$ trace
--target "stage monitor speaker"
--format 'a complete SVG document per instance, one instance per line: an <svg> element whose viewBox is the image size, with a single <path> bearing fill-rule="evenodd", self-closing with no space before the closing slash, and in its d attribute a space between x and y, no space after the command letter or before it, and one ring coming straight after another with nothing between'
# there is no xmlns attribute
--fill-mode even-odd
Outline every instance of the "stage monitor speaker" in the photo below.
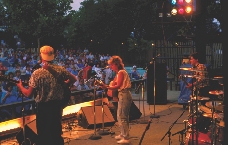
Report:
<svg viewBox="0 0 228 145"><path fill-rule="evenodd" d="M154 96L155 98L155 104L161 105L163 104L167 104L167 76L166 63L156 63L154 68L154 64L153 63L148 66L147 77L147 103L150 104L154 104ZM154 93L154 77L155 79L155 96ZM154 76L154 69L155 70L155 77Z"/></svg>
<svg viewBox="0 0 228 145"><path fill-rule="evenodd" d="M38 136L37 134L36 123L36 119L26 124L24 128L24 132L23 133L23 129L22 129L17 133L16 138L19 144L22 145L20 144L32 145L37 143ZM24 135L25 133L25 141L24 139Z"/></svg>
<svg viewBox="0 0 228 145"><path fill-rule="evenodd" d="M134 103L133 100L132 102L129 114L129 120L131 121L137 119L139 119L140 118L142 114L138 108ZM117 121L117 114L118 102L112 102L115 107L114 110L114 114L113 115L116 121Z"/></svg>
<svg viewBox="0 0 228 145"><path fill-rule="evenodd" d="M87 106L85 107L81 107L81 108L77 113L78 125L84 128L90 129L94 128L94 106ZM115 121L107 105L105 105L103 106L104 110L104 125L105 127L109 126L113 126L115 123ZM95 106L96 108L95 107L96 126L97 128L101 128L103 123L102 112L102 106Z"/></svg>

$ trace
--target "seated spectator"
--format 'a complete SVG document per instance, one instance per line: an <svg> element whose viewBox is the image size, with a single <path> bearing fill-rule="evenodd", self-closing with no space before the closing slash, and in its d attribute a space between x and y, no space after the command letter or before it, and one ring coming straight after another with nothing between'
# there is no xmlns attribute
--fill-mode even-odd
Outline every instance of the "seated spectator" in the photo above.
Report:
<svg viewBox="0 0 228 145"><path fill-rule="evenodd" d="M139 72L138 72L136 67L133 67L133 70L131 72L131 78L136 80L140 79L141 76L140 76Z"/></svg>
<svg viewBox="0 0 228 145"><path fill-rule="evenodd" d="M12 103L17 102L17 95L14 91L13 93L13 84L12 83L8 83L4 86L4 90L6 90L6 92L1 94L3 95L2 98L2 104L8 104Z"/></svg>
<svg viewBox="0 0 228 145"><path fill-rule="evenodd" d="M77 64L77 65L79 69L83 69L84 68L84 64L83 64L81 59L78 59Z"/></svg>
<svg viewBox="0 0 228 145"><path fill-rule="evenodd" d="M29 64L27 64L26 67L25 73L27 74L24 74L28 77L30 77L32 73L32 72L31 68Z"/></svg>
<svg viewBox="0 0 228 145"><path fill-rule="evenodd" d="M84 81L86 81L91 77L92 69L91 64L85 63L85 67L83 69L83 77Z"/></svg>
<svg viewBox="0 0 228 145"><path fill-rule="evenodd" d="M59 63L57 64L60 66L64 66L65 64L63 60L61 59Z"/></svg>
<svg viewBox="0 0 228 145"><path fill-rule="evenodd" d="M74 66L73 65L71 72L73 75L77 76L79 71L75 69L77 68Z"/></svg>
<svg viewBox="0 0 228 145"><path fill-rule="evenodd" d="M8 69L6 66L5 67L1 61L0 62L0 71L2 71L2 74L5 75L5 73Z"/></svg>
<svg viewBox="0 0 228 145"><path fill-rule="evenodd" d="M72 70L68 63L65 63L65 67L67 71L68 70L70 73Z"/></svg>

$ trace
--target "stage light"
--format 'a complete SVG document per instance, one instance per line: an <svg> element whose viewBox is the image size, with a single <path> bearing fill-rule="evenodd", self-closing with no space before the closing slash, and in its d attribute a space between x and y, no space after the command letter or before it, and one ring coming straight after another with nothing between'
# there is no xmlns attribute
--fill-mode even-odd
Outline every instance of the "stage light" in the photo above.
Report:
<svg viewBox="0 0 228 145"><path fill-rule="evenodd" d="M172 7L171 14L174 15L178 15L176 14L181 15L188 15L193 13L193 5L194 1L193 3L194 0L171 0L171 4L173 8ZM177 9L177 14L176 12Z"/></svg>
<svg viewBox="0 0 228 145"><path fill-rule="evenodd" d="M178 5L183 5L184 4L184 0L178 0L177 4L178 2Z"/></svg>
<svg viewBox="0 0 228 145"><path fill-rule="evenodd" d="M192 7L190 6L188 6L185 8L185 12L188 14L192 12Z"/></svg>
<svg viewBox="0 0 228 145"><path fill-rule="evenodd" d="M176 3L176 0L172 0L171 3L172 5L176 5L177 1Z"/></svg>
<svg viewBox="0 0 228 145"><path fill-rule="evenodd" d="M178 10L178 14L183 15L184 13L184 9L183 8L179 8Z"/></svg>
<svg viewBox="0 0 228 145"><path fill-rule="evenodd" d="M173 8L171 12L172 15L177 15L177 9L175 8Z"/></svg>

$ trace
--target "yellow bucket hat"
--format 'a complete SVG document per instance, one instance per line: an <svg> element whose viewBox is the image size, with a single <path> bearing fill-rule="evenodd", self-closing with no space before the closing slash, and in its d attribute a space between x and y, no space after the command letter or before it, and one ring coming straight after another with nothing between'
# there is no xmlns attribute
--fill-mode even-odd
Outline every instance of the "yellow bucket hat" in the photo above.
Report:
<svg viewBox="0 0 228 145"><path fill-rule="evenodd" d="M43 60L50 61L52 61L54 58L54 49L50 46L46 46L48 45L41 47L40 50L40 54Z"/></svg>

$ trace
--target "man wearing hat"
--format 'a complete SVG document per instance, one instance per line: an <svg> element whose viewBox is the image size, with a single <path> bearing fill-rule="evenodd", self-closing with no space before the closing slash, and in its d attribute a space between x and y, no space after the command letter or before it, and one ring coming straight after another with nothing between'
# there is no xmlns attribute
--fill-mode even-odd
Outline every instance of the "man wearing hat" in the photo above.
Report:
<svg viewBox="0 0 228 145"><path fill-rule="evenodd" d="M18 87L24 95L28 97L32 95L34 91L38 93L34 96L37 106L36 119L36 123L38 138L36 145L64 145L64 141L62 137L62 123L61 125L62 117L62 113L63 109L62 104L64 90L61 84L57 82L57 80L48 70L41 67L33 72L29 80L29 85L28 89L23 86L21 80L17 85ZM44 67L45 65L53 69L58 73L68 80L64 82L72 84L76 81L76 77L68 71L63 67L57 65L52 62L54 59L54 49L50 46L44 46L40 48L40 57Z"/></svg>

